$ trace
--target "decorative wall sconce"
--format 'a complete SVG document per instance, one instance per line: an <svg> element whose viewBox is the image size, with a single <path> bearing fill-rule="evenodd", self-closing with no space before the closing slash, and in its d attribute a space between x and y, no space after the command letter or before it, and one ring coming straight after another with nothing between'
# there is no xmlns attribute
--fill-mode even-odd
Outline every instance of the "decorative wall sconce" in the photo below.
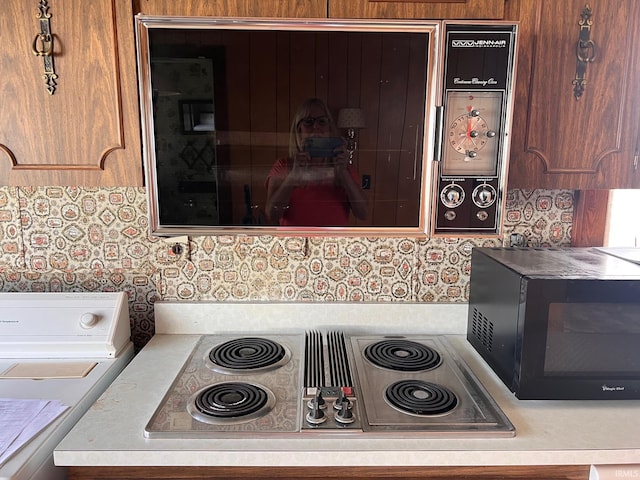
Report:
<svg viewBox="0 0 640 480"><path fill-rule="evenodd" d="M347 150L349 154L349 161L351 162L354 154L357 149L357 134L359 129L365 128L364 112L359 108L344 108L339 111L337 124L338 128L346 130L345 134L347 141Z"/></svg>

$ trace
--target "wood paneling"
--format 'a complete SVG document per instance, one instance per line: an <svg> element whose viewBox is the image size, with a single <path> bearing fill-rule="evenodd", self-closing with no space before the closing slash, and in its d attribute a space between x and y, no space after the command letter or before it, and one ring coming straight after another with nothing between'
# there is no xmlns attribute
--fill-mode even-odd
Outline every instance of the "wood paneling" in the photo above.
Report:
<svg viewBox="0 0 640 480"><path fill-rule="evenodd" d="M325 18L327 14L327 0L179 0L134 0L136 11L142 13L151 15L192 16L221 16L258 17Z"/></svg>
<svg viewBox="0 0 640 480"><path fill-rule="evenodd" d="M540 480L588 480L590 465L552 465L550 466L507 466L501 467L485 466L445 467L401 467L397 466L375 467L334 467L324 466L302 467L155 467L71 467L69 473L69 480L111 480L154 479L198 480L208 479L241 480L259 479L268 480L295 479L341 479L366 480L377 478L400 480L418 479L439 480Z"/></svg>
<svg viewBox="0 0 640 480"><path fill-rule="evenodd" d="M572 228L572 236L571 245L575 247L584 247L603 246L605 241L608 210L609 204L609 190L585 190L576 192L574 203L574 212Z"/></svg>
<svg viewBox="0 0 640 480"><path fill-rule="evenodd" d="M505 0L459 0L455 1L447 0L410 0L406 1L392 0L329 0L329 16L333 18L388 18L443 19L503 19Z"/></svg>

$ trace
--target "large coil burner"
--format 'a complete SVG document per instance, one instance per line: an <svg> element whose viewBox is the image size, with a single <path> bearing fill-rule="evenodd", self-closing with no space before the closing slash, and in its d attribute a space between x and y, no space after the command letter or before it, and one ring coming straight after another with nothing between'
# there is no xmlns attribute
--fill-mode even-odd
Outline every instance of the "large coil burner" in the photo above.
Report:
<svg viewBox="0 0 640 480"><path fill-rule="evenodd" d="M287 363L292 355L281 343L262 337L242 337L227 341L212 348L208 355L208 365L212 370L223 373L236 373L265 371L275 369Z"/></svg>
<svg viewBox="0 0 640 480"><path fill-rule="evenodd" d="M213 424L223 424L249 422L266 414L275 404L275 395L267 388L261 385L243 382L222 382L207 387L197 392L192 398L187 406L189 413L196 419L203 422Z"/></svg>
<svg viewBox="0 0 640 480"><path fill-rule="evenodd" d="M421 416L438 415L445 414L454 409L458 403L457 396L450 390L440 385L419 380L402 380L394 383L388 387L385 392L385 400L393 407L400 411L413 415Z"/></svg>
<svg viewBox="0 0 640 480"><path fill-rule="evenodd" d="M387 339L369 345L364 349L363 354L370 362L379 367L399 371L423 371L433 369L440 365L441 361L441 356L437 351L423 344L403 339Z"/></svg>

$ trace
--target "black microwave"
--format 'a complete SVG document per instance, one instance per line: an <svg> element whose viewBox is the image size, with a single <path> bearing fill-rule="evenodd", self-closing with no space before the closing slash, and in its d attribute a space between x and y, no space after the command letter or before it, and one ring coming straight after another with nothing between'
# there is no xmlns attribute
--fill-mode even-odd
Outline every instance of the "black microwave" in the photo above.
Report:
<svg viewBox="0 0 640 480"><path fill-rule="evenodd" d="M640 264L595 248L488 248L474 248L472 252L467 339L518 399L640 399Z"/></svg>

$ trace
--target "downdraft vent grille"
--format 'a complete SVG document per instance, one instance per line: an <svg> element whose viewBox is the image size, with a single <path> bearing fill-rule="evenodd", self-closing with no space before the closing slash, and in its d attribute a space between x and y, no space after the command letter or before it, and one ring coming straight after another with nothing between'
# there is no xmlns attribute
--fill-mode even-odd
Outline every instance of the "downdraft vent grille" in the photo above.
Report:
<svg viewBox="0 0 640 480"><path fill-rule="evenodd" d="M322 334L317 331L311 331L306 333L305 338L305 362L304 387L318 387L325 386L324 366L323 345L323 341Z"/></svg>
<svg viewBox="0 0 640 480"><path fill-rule="evenodd" d="M305 336L305 362L304 387L352 387L353 383L344 332L334 331L326 333L326 339L320 331L308 331Z"/></svg>
<svg viewBox="0 0 640 480"><path fill-rule="evenodd" d="M328 348L331 386L353 386L350 369L345 340L343 332L328 332Z"/></svg>
<svg viewBox="0 0 640 480"><path fill-rule="evenodd" d="M473 312L472 325L471 329L472 333L488 351L492 351L493 331L493 324L482 314L478 310L474 308Z"/></svg>

